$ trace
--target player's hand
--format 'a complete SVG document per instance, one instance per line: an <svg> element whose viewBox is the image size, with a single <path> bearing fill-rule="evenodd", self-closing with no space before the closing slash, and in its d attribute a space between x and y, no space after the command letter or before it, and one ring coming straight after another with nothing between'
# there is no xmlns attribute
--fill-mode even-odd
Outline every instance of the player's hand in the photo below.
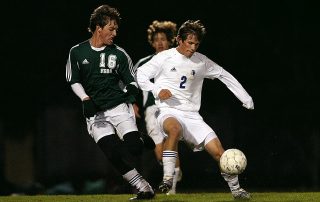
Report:
<svg viewBox="0 0 320 202"><path fill-rule="evenodd" d="M84 99L82 102L83 110L83 115L87 118L93 117L97 112L97 107L93 101L89 98L88 99Z"/></svg>
<svg viewBox="0 0 320 202"><path fill-rule="evenodd" d="M139 113L139 108L137 104L135 103L133 103L133 107L136 118L141 118L141 115Z"/></svg>
<svg viewBox="0 0 320 202"><path fill-rule="evenodd" d="M173 94L169 91L171 90L166 89L162 89L159 93L158 98L159 96L160 100L164 100L169 99L172 95Z"/></svg>
<svg viewBox="0 0 320 202"><path fill-rule="evenodd" d="M244 103L243 102L243 107L248 108L246 109L253 110L254 108L254 104L252 100L251 101Z"/></svg>

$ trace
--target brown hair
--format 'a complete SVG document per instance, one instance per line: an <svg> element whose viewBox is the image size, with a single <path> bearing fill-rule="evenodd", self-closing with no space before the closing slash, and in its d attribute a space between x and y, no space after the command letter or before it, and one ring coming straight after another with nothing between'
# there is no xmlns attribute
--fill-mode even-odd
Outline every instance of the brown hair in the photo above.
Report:
<svg viewBox="0 0 320 202"><path fill-rule="evenodd" d="M195 21L191 20L187 20L189 21L184 22L181 26L178 31L178 36L182 41L186 40L188 35L192 34L196 36L197 36L198 40L201 42L206 33L206 30L204 26L200 21L200 20Z"/></svg>
<svg viewBox="0 0 320 202"><path fill-rule="evenodd" d="M166 36L169 42L173 45L175 41L176 32L177 32L177 24L171 21L160 21L154 20L147 30L148 36L148 42L152 45L154 38L155 34L158 33L164 33Z"/></svg>
<svg viewBox="0 0 320 202"><path fill-rule="evenodd" d="M120 14L116 8L111 7L108 5L102 5L100 6L94 10L90 17L89 28L88 27L89 32L93 33L95 30L97 25L103 28L105 25L109 23L109 21L114 20L116 21L118 25L120 24L120 20L121 20Z"/></svg>

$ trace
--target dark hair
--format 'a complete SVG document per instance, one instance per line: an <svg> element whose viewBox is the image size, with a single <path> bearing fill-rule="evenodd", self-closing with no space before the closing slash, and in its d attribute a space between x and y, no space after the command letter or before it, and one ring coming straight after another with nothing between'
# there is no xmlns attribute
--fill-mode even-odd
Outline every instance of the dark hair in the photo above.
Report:
<svg viewBox="0 0 320 202"><path fill-rule="evenodd" d="M176 31L177 33L177 28L176 23L175 23L171 21L160 21L154 20L147 30L148 36L148 42L152 45L154 38L155 34L158 33L164 33L166 36L168 41L173 45L175 41Z"/></svg>
<svg viewBox="0 0 320 202"><path fill-rule="evenodd" d="M102 5L100 6L94 10L90 17L89 28L88 27L89 32L93 33L95 31L96 27L97 26L103 27L102 28L112 20L115 20L118 25L120 25L120 21L121 19L120 14L116 8L111 7L108 5Z"/></svg>
<svg viewBox="0 0 320 202"><path fill-rule="evenodd" d="M181 26L178 31L178 37L183 41L187 39L187 36L191 34L197 36L198 40L201 42L206 33L205 27L204 26L200 21L200 20L195 21L191 20L187 20L189 21L184 22Z"/></svg>

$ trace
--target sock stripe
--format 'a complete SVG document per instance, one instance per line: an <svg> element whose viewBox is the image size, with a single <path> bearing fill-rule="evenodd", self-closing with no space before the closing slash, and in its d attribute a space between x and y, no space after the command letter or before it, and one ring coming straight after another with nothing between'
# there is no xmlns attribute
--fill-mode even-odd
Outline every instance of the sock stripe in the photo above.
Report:
<svg viewBox="0 0 320 202"><path fill-rule="evenodd" d="M143 177L139 174L138 174L136 175L132 178L131 179L130 181L129 179L129 183L133 185L134 184Z"/></svg>
<svg viewBox="0 0 320 202"><path fill-rule="evenodd" d="M163 151L163 155L161 156L166 157L173 157L177 158L177 152L175 151Z"/></svg>

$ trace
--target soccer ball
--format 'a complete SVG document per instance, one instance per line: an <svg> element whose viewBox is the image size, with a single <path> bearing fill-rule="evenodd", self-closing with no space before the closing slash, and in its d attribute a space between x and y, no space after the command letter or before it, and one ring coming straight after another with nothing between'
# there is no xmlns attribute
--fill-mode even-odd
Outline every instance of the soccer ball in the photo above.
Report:
<svg viewBox="0 0 320 202"><path fill-rule="evenodd" d="M247 161L246 157L244 153L238 149L236 149L232 148L234 149L229 149L225 151L222 155L220 159L220 168L222 172L233 175L237 175L242 173L245 169L247 165Z"/></svg>

